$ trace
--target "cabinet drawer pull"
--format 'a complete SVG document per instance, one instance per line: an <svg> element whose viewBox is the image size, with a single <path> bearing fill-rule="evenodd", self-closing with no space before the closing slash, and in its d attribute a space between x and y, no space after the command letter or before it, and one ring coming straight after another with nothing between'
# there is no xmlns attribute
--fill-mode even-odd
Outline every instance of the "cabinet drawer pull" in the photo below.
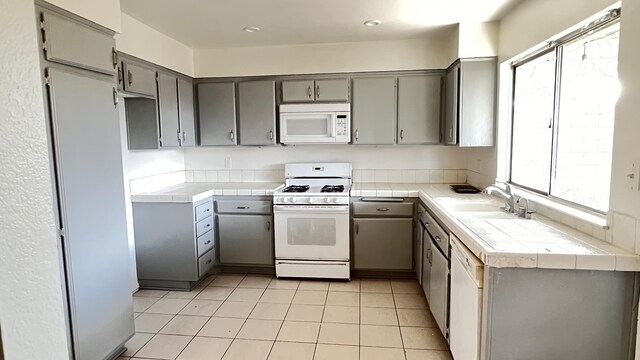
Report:
<svg viewBox="0 0 640 360"><path fill-rule="evenodd" d="M307 94L310 100L312 97L312 88L310 85L307 89Z"/></svg>
<svg viewBox="0 0 640 360"><path fill-rule="evenodd" d="M211 243L211 240L209 240L205 242L204 245L207 245Z"/></svg>
<svg viewBox="0 0 640 360"><path fill-rule="evenodd" d="M443 240L438 236L435 236L435 241L439 243Z"/></svg>
<svg viewBox="0 0 640 360"><path fill-rule="evenodd" d="M400 134L400 139L403 140L404 138L404 131L405 130L401 129Z"/></svg>
<svg viewBox="0 0 640 360"><path fill-rule="evenodd" d="M271 226L270 221L267 221L266 226L267 224L267 231L270 231L271 230Z"/></svg>
<svg viewBox="0 0 640 360"><path fill-rule="evenodd" d="M355 223L355 234L358 234L359 232L359 224L357 223Z"/></svg>
<svg viewBox="0 0 640 360"><path fill-rule="evenodd" d="M320 87L318 86L316 86L316 98L319 99L320 97Z"/></svg>
<svg viewBox="0 0 640 360"><path fill-rule="evenodd" d="M207 223L205 227L207 228L211 226L212 225L208 223L208 225Z"/></svg>
<svg viewBox="0 0 640 360"><path fill-rule="evenodd" d="M355 131L355 141L357 142L359 137L359 133L357 128Z"/></svg>
<svg viewBox="0 0 640 360"><path fill-rule="evenodd" d="M274 139L274 133L272 128L269 132L269 139L272 140Z"/></svg>
<svg viewBox="0 0 640 360"><path fill-rule="evenodd" d="M232 131L234 130L230 131L229 135L229 139L232 141L234 141L235 137L234 131Z"/></svg>
<svg viewBox="0 0 640 360"><path fill-rule="evenodd" d="M388 208L376 208L377 211L385 212L391 210Z"/></svg>
<svg viewBox="0 0 640 360"><path fill-rule="evenodd" d="M237 206L236 209L244 210L246 209L250 209L250 207L248 206Z"/></svg>
<svg viewBox="0 0 640 360"><path fill-rule="evenodd" d="M212 261L212 259L210 259L206 261L205 264L206 265L210 264Z"/></svg>
<svg viewBox="0 0 640 360"><path fill-rule="evenodd" d="M132 75L131 71L127 71L128 81L129 86L131 86L133 81L133 73Z"/></svg>
<svg viewBox="0 0 640 360"><path fill-rule="evenodd" d="M204 212L208 212L212 209L208 208L204 210L206 211Z"/></svg>

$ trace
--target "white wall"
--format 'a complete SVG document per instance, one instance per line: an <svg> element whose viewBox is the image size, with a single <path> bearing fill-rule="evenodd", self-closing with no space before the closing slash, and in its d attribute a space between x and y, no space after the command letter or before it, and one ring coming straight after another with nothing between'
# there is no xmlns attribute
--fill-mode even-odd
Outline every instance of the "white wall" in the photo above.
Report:
<svg viewBox="0 0 640 360"><path fill-rule="evenodd" d="M543 42L572 27L611 5L618 0L529 0L523 2L506 15L501 21L499 37L499 57L504 60L512 57Z"/></svg>
<svg viewBox="0 0 640 360"><path fill-rule="evenodd" d="M458 58L496 56L498 53L498 39L499 23L495 22L488 22L484 23L474 22L463 22L459 24L458 35Z"/></svg>
<svg viewBox="0 0 640 360"><path fill-rule="evenodd" d="M0 0L0 85L0 182L1 186L0 205L0 322L4 354L7 359L68 359L68 352L63 307L63 296L59 263L58 242L54 221L51 174L49 160L41 78L40 73L33 1L17 0Z"/></svg>
<svg viewBox="0 0 640 360"><path fill-rule="evenodd" d="M640 192L636 190L630 190L627 183L627 176L630 172L632 162L640 163L640 100L640 70L638 66L640 62L640 50L637 45L640 40L640 3L636 0L625 0L622 4L623 8L620 35L619 62L619 76L622 86L621 95L617 104L614 128L614 137L611 187L610 208L613 213L613 243L626 248L640 254Z"/></svg>
<svg viewBox="0 0 640 360"><path fill-rule="evenodd" d="M425 69L445 69L450 63L450 43L446 38L366 42L259 47L203 49L195 49L195 73L197 77L211 77L323 73L370 71Z"/></svg>
<svg viewBox="0 0 640 360"><path fill-rule="evenodd" d="M192 77L194 76L194 50L172 38L154 29L132 17L122 12L122 26L121 33L116 35L116 46L118 50L168 68Z"/></svg>
<svg viewBox="0 0 640 360"><path fill-rule="evenodd" d="M119 108L120 116L121 138L122 150L126 213L129 249L132 273L131 276L131 287L133 291L138 288L136 267L131 196L132 192L132 183L140 179L150 178L157 179L157 175L165 174L179 171L183 181L185 180L182 171L184 168L184 156L182 150L128 150L127 139L125 109L124 105ZM168 185L166 182L158 181L152 181L157 186ZM140 192L141 189L134 189L134 192ZM149 188L148 191L153 191L155 188Z"/></svg>
<svg viewBox="0 0 640 360"><path fill-rule="evenodd" d="M79 0L45 0L48 2L85 18L110 29L116 32L121 31L120 0L101 0L97 1Z"/></svg>

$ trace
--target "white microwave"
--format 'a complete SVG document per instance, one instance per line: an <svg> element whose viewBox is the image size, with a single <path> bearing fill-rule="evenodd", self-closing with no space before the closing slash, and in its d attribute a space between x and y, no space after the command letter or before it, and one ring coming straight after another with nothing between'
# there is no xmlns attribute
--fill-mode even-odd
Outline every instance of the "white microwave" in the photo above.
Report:
<svg viewBox="0 0 640 360"><path fill-rule="evenodd" d="M342 103L327 103L325 104L300 104L280 105L279 109L280 129L280 142L284 144L345 144L351 142L350 104Z"/></svg>

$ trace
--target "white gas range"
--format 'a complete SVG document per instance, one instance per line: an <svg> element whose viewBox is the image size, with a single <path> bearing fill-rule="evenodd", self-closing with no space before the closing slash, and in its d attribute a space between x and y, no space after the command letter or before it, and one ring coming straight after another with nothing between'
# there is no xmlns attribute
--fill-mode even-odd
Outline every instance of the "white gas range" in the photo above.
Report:
<svg viewBox="0 0 640 360"><path fill-rule="evenodd" d="M326 278L350 279L349 240L349 195L352 179L352 167L350 163L295 163L285 165L285 187L274 193L275 238L276 276L283 277Z"/></svg>

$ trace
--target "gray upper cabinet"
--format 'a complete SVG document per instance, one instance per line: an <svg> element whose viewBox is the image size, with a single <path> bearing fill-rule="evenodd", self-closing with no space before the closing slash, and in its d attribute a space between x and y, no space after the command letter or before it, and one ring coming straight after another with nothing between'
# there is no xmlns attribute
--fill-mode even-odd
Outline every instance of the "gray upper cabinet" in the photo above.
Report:
<svg viewBox="0 0 640 360"><path fill-rule="evenodd" d="M161 146L165 148L172 147L177 147L180 145L181 135L179 127L178 95L177 86L177 81L176 77L162 73L158 73L158 97L159 115L161 134Z"/></svg>
<svg viewBox="0 0 640 360"><path fill-rule="evenodd" d="M227 145L237 145L235 90L235 85L232 81L227 83L203 83L197 84L198 108L199 143L204 146Z"/></svg>
<svg viewBox="0 0 640 360"><path fill-rule="evenodd" d="M144 150L159 149L160 145L159 140L160 137L157 110L157 103L156 99L148 98L141 98L132 97L124 99L126 119L128 148L131 150Z"/></svg>
<svg viewBox="0 0 640 360"><path fill-rule="evenodd" d="M238 84L239 141L240 145L271 145L276 143L276 107L275 82L271 80L264 81L252 81L242 82Z"/></svg>
<svg viewBox="0 0 640 360"><path fill-rule="evenodd" d="M371 78L353 78L352 128L353 144L395 144L396 140L396 77L373 77Z"/></svg>
<svg viewBox="0 0 640 360"><path fill-rule="evenodd" d="M40 18L43 28L43 45L45 60L108 74L115 74L117 69L117 57L115 51L115 40L112 36L69 19L43 10L40 14Z"/></svg>
<svg viewBox="0 0 640 360"><path fill-rule="evenodd" d="M458 141L457 133L458 129L458 113L459 109L458 105L459 97L459 87L460 65L461 64L457 63L448 68L446 76L445 107L445 118L444 141L446 145L455 145Z"/></svg>
<svg viewBox="0 0 640 360"><path fill-rule="evenodd" d="M194 102L193 83L189 80L182 78L178 78L177 82L178 96L179 120L179 126L181 134L181 147L194 147L196 143L195 118L194 113Z"/></svg>
<svg viewBox="0 0 640 360"><path fill-rule="evenodd" d="M438 144L440 140L441 106L441 98L442 77L439 75L428 75L402 76L398 78L398 144Z"/></svg>
<svg viewBox="0 0 640 360"><path fill-rule="evenodd" d="M156 96L156 71L152 69L125 61L123 63L123 73L124 91L150 96Z"/></svg>
<svg viewBox="0 0 640 360"><path fill-rule="evenodd" d="M287 102L309 102L314 100L314 89L315 89L313 80L290 80L286 81L283 81L281 85L282 87L282 101L286 103Z"/></svg>
<svg viewBox="0 0 640 360"><path fill-rule="evenodd" d="M316 101L321 102L345 102L349 100L349 90L347 78L339 78L337 79L300 80L288 80L282 81L281 87L282 91L282 103L308 102L312 102Z"/></svg>
<svg viewBox="0 0 640 360"><path fill-rule="evenodd" d="M348 92L349 94L348 82L346 78L339 79L324 79L315 81L315 101L328 101L342 102L349 100Z"/></svg>
<svg viewBox="0 0 640 360"><path fill-rule="evenodd" d="M462 147L494 146L497 63L496 58L475 58L473 59L462 59L449 68L447 74L447 84L445 110L445 144L457 144Z"/></svg>

